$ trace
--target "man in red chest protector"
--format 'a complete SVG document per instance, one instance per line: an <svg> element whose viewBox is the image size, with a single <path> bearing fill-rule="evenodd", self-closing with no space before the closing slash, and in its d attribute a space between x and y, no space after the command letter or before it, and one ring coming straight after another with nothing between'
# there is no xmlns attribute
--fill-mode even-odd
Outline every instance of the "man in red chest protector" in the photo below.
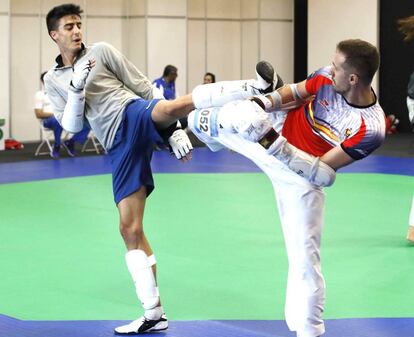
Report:
<svg viewBox="0 0 414 337"><path fill-rule="evenodd" d="M385 115L371 86L372 79L379 66L379 54L376 47L362 40L346 40L339 43L331 65L320 69L312 74L304 81L296 84L286 85L266 96L257 96L249 100L232 102L217 108L210 108L198 105L196 110L189 115L189 125L195 135L214 151L225 147L238 152L254 161L271 179L274 189L288 255L289 266L285 313L287 323L291 331L296 331L298 337L317 337L326 332L322 318L325 300L325 283L321 270L320 251L325 195L323 188L334 183L337 169L364 158L381 145L385 137Z"/></svg>

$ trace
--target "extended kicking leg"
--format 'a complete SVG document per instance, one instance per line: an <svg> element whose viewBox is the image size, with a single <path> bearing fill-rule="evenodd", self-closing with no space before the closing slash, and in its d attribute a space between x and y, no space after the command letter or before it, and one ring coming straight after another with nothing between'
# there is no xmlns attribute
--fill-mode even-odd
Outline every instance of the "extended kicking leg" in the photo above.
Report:
<svg viewBox="0 0 414 337"><path fill-rule="evenodd" d="M205 108L221 106L231 101L247 99L255 95L267 93L273 91L274 87L279 87L284 84L280 77L276 74L271 64L265 61L261 61L256 66L257 79L234 81L225 81L202 85L197 86L192 93L193 101L196 108Z"/></svg>
<svg viewBox="0 0 414 337"><path fill-rule="evenodd" d="M273 156L286 165L293 171L306 179L311 183L317 186L322 187L330 186L334 183L336 176L335 170L323 162L317 157L309 154L297 148L291 144L281 135L273 129L269 115L264 110L260 100L252 100L237 101L228 103L221 108L199 109L194 111L189 119L189 124L193 132L201 140L217 136L219 128L240 134L244 138L252 142L258 142L266 149L268 154Z"/></svg>

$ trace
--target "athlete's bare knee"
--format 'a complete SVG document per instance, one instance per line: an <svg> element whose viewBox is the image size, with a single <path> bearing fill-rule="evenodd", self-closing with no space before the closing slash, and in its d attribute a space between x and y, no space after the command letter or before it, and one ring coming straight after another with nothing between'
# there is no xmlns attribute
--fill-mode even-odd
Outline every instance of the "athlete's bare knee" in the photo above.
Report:
<svg viewBox="0 0 414 337"><path fill-rule="evenodd" d="M173 105L174 105L173 101L164 100L160 100L155 106L153 110L153 115L154 113L157 115L162 115L166 117L173 117Z"/></svg>
<svg viewBox="0 0 414 337"><path fill-rule="evenodd" d="M119 228L121 235L124 239L124 240L128 241L132 240L140 242L143 240L144 235L142 223L137 221L131 221L129 222L121 221L119 227Z"/></svg>

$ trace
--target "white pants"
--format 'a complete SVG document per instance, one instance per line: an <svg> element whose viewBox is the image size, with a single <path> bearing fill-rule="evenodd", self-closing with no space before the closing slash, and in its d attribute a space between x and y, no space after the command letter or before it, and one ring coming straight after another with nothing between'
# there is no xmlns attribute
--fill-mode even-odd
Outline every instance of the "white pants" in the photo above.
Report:
<svg viewBox="0 0 414 337"><path fill-rule="evenodd" d="M321 272L320 259L320 245L322 232L325 194L322 189L316 187L292 171L274 157L267 154L265 150L261 145L246 140L237 134L222 130L216 125L217 116L220 112L220 108L210 108L212 109L195 110L189 116L189 127L197 137L215 151L225 147L237 152L248 158L261 168L270 179L274 189L285 241L289 264L285 311L285 315L288 326L291 331L296 331L298 337L314 337L322 335L325 330L322 318L325 299L325 283ZM280 118L273 121L274 125L281 126Z"/></svg>

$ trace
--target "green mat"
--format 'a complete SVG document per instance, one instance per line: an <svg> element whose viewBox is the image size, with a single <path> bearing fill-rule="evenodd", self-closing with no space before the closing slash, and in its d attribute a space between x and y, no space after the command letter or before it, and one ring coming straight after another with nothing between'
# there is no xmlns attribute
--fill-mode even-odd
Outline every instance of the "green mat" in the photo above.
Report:
<svg viewBox="0 0 414 337"><path fill-rule="evenodd" d="M287 269L286 255L271 184L262 173L242 174L159 174L155 176L157 188L148 201L145 217L145 229L158 259L158 277L163 304L171 320L222 319L282 319ZM40 320L133 319L141 313L124 260L125 249L118 231L118 214L112 200L110 176L104 175L16 184L0 185L1 218L0 223L0 313L22 319ZM323 269L327 283L326 318L363 317L414 317L414 249L405 240L414 182L413 177L373 174L340 174L333 188L327 189L326 217L322 251Z"/></svg>

